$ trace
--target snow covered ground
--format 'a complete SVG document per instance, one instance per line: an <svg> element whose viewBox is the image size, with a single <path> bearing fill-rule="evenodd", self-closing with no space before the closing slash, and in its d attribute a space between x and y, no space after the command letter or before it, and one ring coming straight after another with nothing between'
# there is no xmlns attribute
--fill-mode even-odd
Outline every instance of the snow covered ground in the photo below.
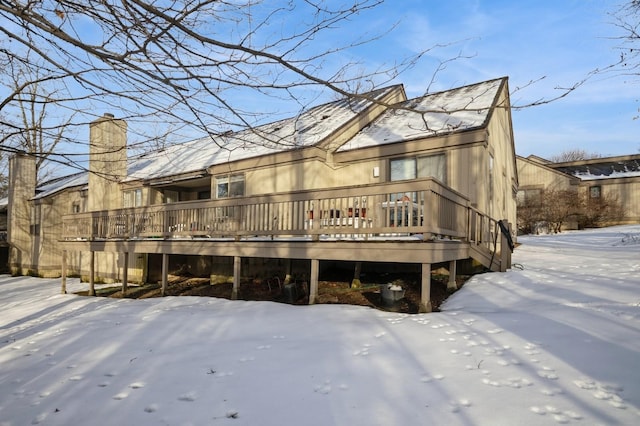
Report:
<svg viewBox="0 0 640 426"><path fill-rule="evenodd" d="M119 300L59 294L59 280L0 276L0 425L430 425L546 425L559 423L590 425L640 424L640 225L544 236L519 238L522 245L515 250L513 271L476 275L444 305L444 312L420 315L388 313L357 306L319 305L302 307L263 302L249 302L190 297L137 300ZM72 280L70 290L87 287Z"/></svg>

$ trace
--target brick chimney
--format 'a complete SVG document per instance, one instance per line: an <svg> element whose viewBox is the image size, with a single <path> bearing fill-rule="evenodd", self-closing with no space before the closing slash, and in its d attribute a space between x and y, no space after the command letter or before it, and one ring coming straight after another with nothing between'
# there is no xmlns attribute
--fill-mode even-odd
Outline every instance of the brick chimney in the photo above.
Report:
<svg viewBox="0 0 640 426"><path fill-rule="evenodd" d="M11 157L9 161L9 176L8 199L7 226L8 233L7 238L11 246L9 262L12 273L23 274L22 265L33 265L32 253L33 231L32 226L33 206L32 199L35 195L36 183L36 158L25 153L20 153Z"/></svg>
<svg viewBox="0 0 640 426"><path fill-rule="evenodd" d="M115 119L112 114L107 113L90 124L90 150L88 203L87 207L88 211L112 209L122 207L122 198L119 183L127 175L127 152L126 141L127 125L124 120Z"/></svg>

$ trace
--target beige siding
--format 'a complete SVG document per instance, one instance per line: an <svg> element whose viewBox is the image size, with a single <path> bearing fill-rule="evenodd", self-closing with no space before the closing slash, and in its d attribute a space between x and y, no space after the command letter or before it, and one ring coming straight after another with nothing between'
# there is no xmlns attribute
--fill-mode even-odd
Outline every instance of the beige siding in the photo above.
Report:
<svg viewBox="0 0 640 426"><path fill-rule="evenodd" d="M603 197L617 197L623 206L625 213L625 222L632 223L640 223L640 177L635 177L631 178L627 178L592 180L581 182L581 191L588 191L591 186L601 186L601 193Z"/></svg>
<svg viewBox="0 0 640 426"><path fill-rule="evenodd" d="M521 189L534 188L560 190L566 190L574 187L576 180L567 175L563 174L544 166L539 165L526 159L517 158L518 175Z"/></svg>
<svg viewBox="0 0 640 426"><path fill-rule="evenodd" d="M498 219L505 219L514 224L516 220L516 194L518 182L518 171L515 164L515 152L508 95L508 88L505 84L497 102L497 106L492 113L488 128L489 153L494 156L493 184L492 199L488 201L487 211L490 215Z"/></svg>

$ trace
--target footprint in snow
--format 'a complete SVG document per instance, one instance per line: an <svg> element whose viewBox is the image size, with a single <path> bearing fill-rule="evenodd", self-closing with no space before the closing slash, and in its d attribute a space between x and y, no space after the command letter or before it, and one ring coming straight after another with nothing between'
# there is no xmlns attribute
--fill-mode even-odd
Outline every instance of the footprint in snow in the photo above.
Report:
<svg viewBox="0 0 640 426"><path fill-rule="evenodd" d="M134 389L139 389L144 387L145 385L145 383L141 382L134 382L129 385L129 388Z"/></svg>
<svg viewBox="0 0 640 426"><path fill-rule="evenodd" d="M455 413L459 412L462 407L463 407L467 408L471 406L471 402L467 399L461 399L457 401L450 401L449 403L451 412Z"/></svg>
<svg viewBox="0 0 640 426"><path fill-rule="evenodd" d="M330 393L332 388L331 389L331 384L330 380L326 380L323 384L317 385L314 388L314 392L318 393L325 394L325 395Z"/></svg>
<svg viewBox="0 0 640 426"><path fill-rule="evenodd" d="M369 354L370 344L367 343L363 345L363 346L360 350L356 350L353 354L355 356L368 356Z"/></svg>
<svg viewBox="0 0 640 426"><path fill-rule="evenodd" d="M124 392L120 392L112 397L112 399L117 400L122 400L128 397L128 393Z"/></svg>
<svg viewBox="0 0 640 426"><path fill-rule="evenodd" d="M192 402L196 400L197 398L197 394L194 392L189 392L179 396L177 399L180 401L187 402Z"/></svg>
<svg viewBox="0 0 640 426"><path fill-rule="evenodd" d="M511 378L506 380L501 384L517 389L524 387L532 386L533 382L525 378Z"/></svg>
<svg viewBox="0 0 640 426"><path fill-rule="evenodd" d="M554 420L558 423L563 424L569 423L570 419L566 416L562 414L554 414L553 416Z"/></svg>
<svg viewBox="0 0 640 426"><path fill-rule="evenodd" d="M159 405L157 404L150 404L144 408L144 411L147 413L151 413L155 412L159 409Z"/></svg>
<svg viewBox="0 0 640 426"><path fill-rule="evenodd" d="M546 414L546 410L542 407L534 406L532 406L529 408L531 412L532 412L539 415L544 415Z"/></svg>
<svg viewBox="0 0 640 426"><path fill-rule="evenodd" d="M484 384L495 387L501 387L501 386L500 382L493 380L487 379L489 378L484 378L482 381Z"/></svg>
<svg viewBox="0 0 640 426"><path fill-rule="evenodd" d="M556 380L559 378L558 377L554 370L548 367L543 367L543 369L538 371L537 372L537 373L540 377L545 378L551 380Z"/></svg>
<svg viewBox="0 0 640 426"><path fill-rule="evenodd" d="M551 389L547 388L544 388L540 390L541 393L548 396L555 396L563 393L562 389L556 388Z"/></svg>

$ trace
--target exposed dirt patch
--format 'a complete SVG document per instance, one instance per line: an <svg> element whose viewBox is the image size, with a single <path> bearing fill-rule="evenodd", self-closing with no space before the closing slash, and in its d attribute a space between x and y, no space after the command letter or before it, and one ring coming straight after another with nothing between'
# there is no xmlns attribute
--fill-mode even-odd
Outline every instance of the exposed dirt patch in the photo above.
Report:
<svg viewBox="0 0 640 426"><path fill-rule="evenodd" d="M420 282L415 273L406 275L397 275L367 276L367 283L363 282L359 288L351 288L350 282L333 277L331 281L320 281L319 285L317 303L361 305L383 310L405 313L418 313L420 308ZM271 301L294 304L308 304L309 287L307 281L298 281L285 285L276 279L260 280L242 281L236 298L240 300ZM211 285L209 278L169 275L166 296L193 296L214 297L232 299L232 283L226 283ZM431 284L431 302L433 311L438 311L442 303L452 293L447 290L448 277L433 274ZM140 299L161 296L161 284L146 284L138 286L129 286L123 297ZM392 304L384 303L380 291L380 285L391 283L399 284L405 291L404 298ZM96 290L96 296L119 298L123 298L121 287L103 287ZM458 277L457 282L459 289L468 277ZM78 295L87 295L88 291L81 291Z"/></svg>

